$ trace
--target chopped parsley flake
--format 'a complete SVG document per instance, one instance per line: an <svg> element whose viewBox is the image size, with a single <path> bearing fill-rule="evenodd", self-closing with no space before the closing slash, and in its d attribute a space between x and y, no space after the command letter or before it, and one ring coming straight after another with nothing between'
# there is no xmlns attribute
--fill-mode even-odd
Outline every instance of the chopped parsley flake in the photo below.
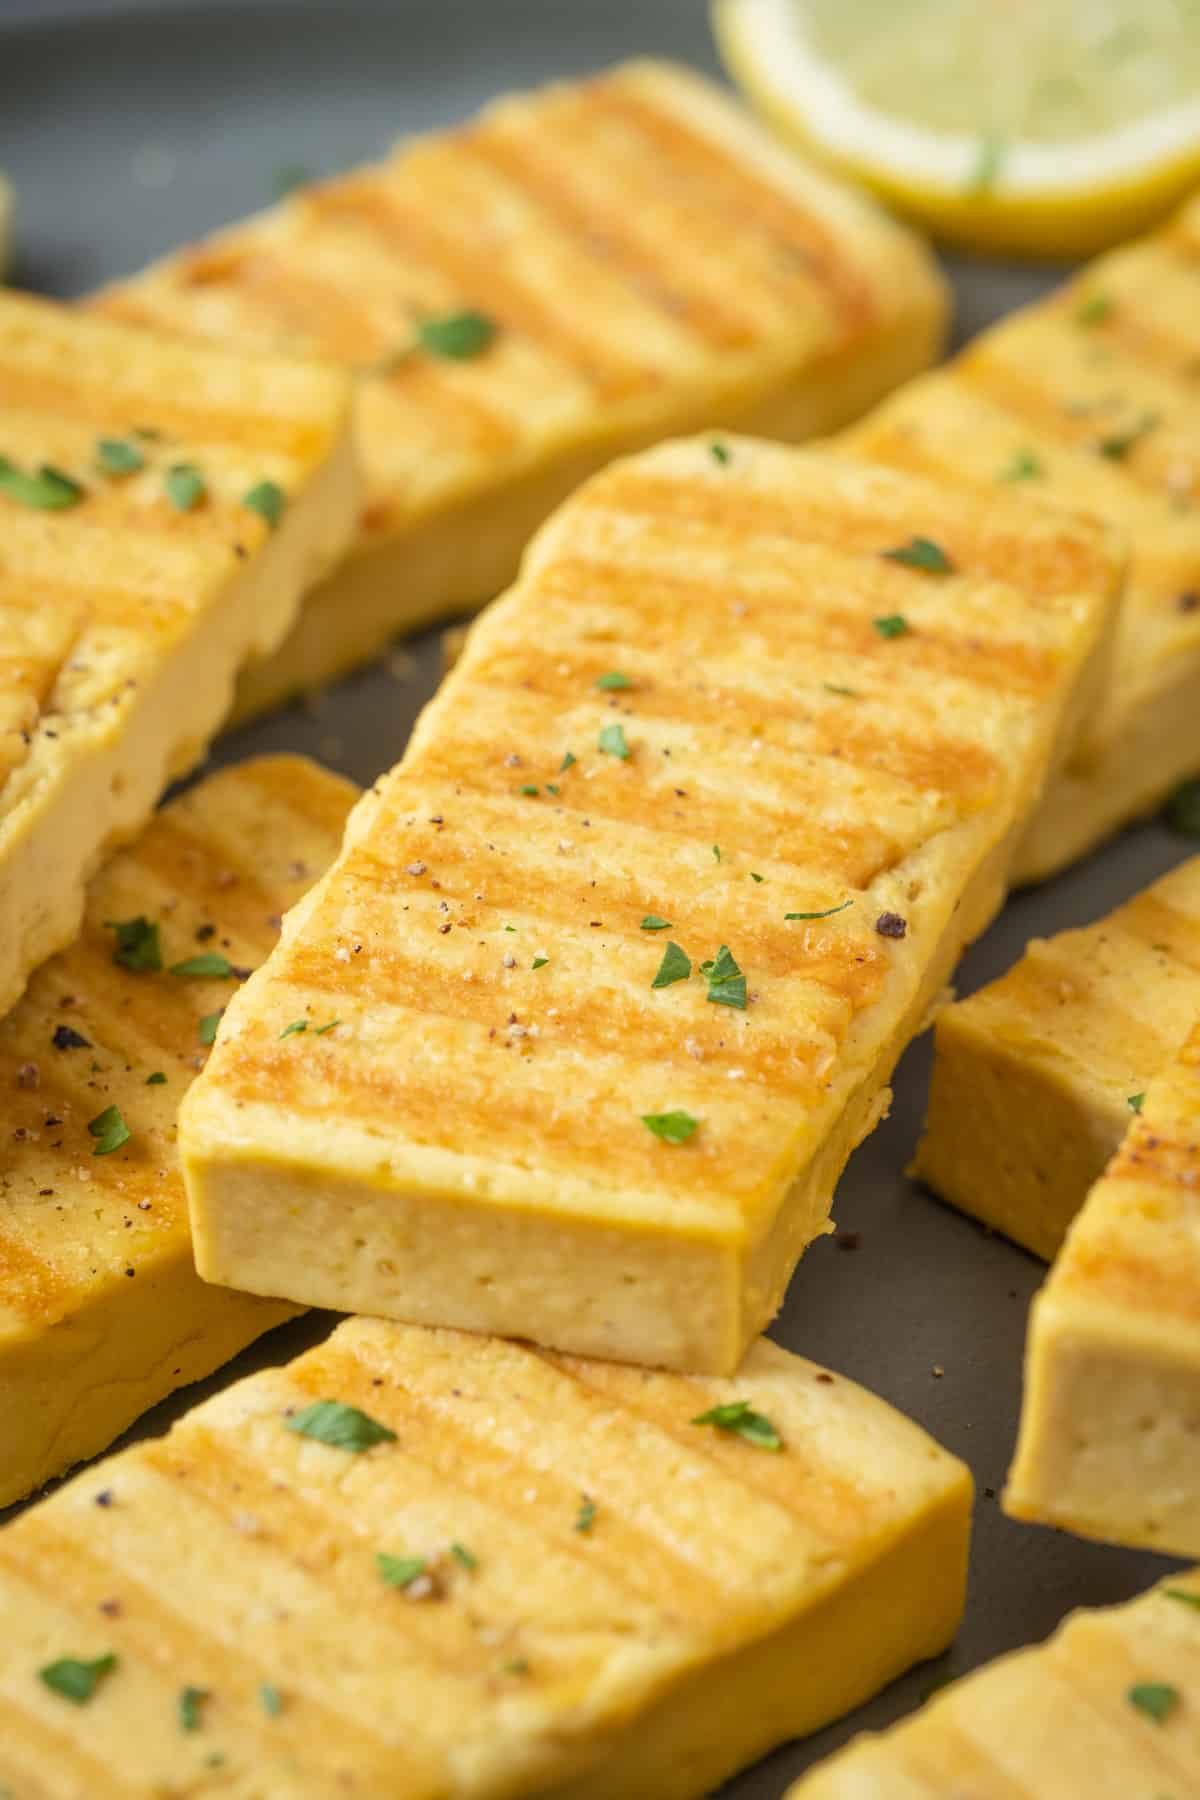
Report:
<svg viewBox="0 0 1200 1800"><path fill-rule="evenodd" d="M401 1557L380 1551L376 1557L376 1567L381 1578L386 1585L392 1588L405 1589L426 1572L426 1559L418 1557Z"/></svg>
<svg viewBox="0 0 1200 1800"><path fill-rule="evenodd" d="M593 1527L597 1513L597 1505L591 1497L585 1493L580 1496L580 1503L574 1526L575 1531L582 1534L590 1533Z"/></svg>
<svg viewBox="0 0 1200 1800"><path fill-rule="evenodd" d="M479 1565L477 1557L461 1542L455 1541L450 1546L450 1553L461 1566L470 1573L477 1570Z"/></svg>
<svg viewBox="0 0 1200 1800"><path fill-rule="evenodd" d="M308 1032L308 1020L300 1019L289 1023L278 1035L281 1040L293 1035Z"/></svg>
<svg viewBox="0 0 1200 1800"><path fill-rule="evenodd" d="M701 964L701 972L707 977L708 987L706 998L708 1002L745 1010L747 1002L745 976L737 964L727 945L721 945L715 958Z"/></svg>
<svg viewBox="0 0 1200 1800"><path fill-rule="evenodd" d="M93 1151L94 1156L107 1155L117 1150L130 1140L132 1134L116 1104L105 1109L88 1123L87 1130L96 1140Z"/></svg>
<svg viewBox="0 0 1200 1800"><path fill-rule="evenodd" d="M51 465L43 464L36 474L29 474L19 469L6 457L0 456L0 492L27 506L43 510L62 510L76 505L84 498L85 489L71 478Z"/></svg>
<svg viewBox="0 0 1200 1800"><path fill-rule="evenodd" d="M623 726L618 722L603 727L598 736L598 747L601 752L625 760L630 759L631 753L625 737Z"/></svg>
<svg viewBox="0 0 1200 1800"><path fill-rule="evenodd" d="M138 445L127 439L103 438L97 441L96 454L97 466L108 476L121 477L141 471L145 466L145 457Z"/></svg>
<svg viewBox="0 0 1200 1800"><path fill-rule="evenodd" d="M881 553L885 559L930 574L945 575L953 572L956 566L943 549L933 539L914 534L906 544L886 550Z"/></svg>
<svg viewBox="0 0 1200 1800"><path fill-rule="evenodd" d="M181 977L225 979L231 978L234 973L233 965L223 954L212 952L202 952L169 966L169 973Z"/></svg>
<svg viewBox="0 0 1200 1800"><path fill-rule="evenodd" d="M764 1450L779 1451L783 1448L782 1440L771 1422L763 1415L753 1410L749 1401L741 1400L716 1406L691 1420L692 1424L711 1426L721 1431L739 1436L749 1443Z"/></svg>
<svg viewBox="0 0 1200 1800"><path fill-rule="evenodd" d="M432 355L448 360L468 360L480 354L490 346L498 331L496 323L483 313L472 309L465 310L422 321L418 328L418 340L421 348Z"/></svg>
<svg viewBox="0 0 1200 1800"><path fill-rule="evenodd" d="M631 687L632 683L629 677L619 670L614 670L602 674L596 679L595 686L599 689L609 691L623 690Z"/></svg>
<svg viewBox="0 0 1200 1800"><path fill-rule="evenodd" d="M719 865L722 861L722 854L719 845L713 844L711 848L714 859Z"/></svg>
<svg viewBox="0 0 1200 1800"><path fill-rule="evenodd" d="M202 1046L209 1047L214 1043L218 1028L224 1010L223 1008L202 1016L198 1023L198 1038Z"/></svg>
<svg viewBox="0 0 1200 1800"><path fill-rule="evenodd" d="M546 792L557 797L561 791L558 786L552 783L546 783Z"/></svg>
<svg viewBox="0 0 1200 1800"><path fill-rule="evenodd" d="M1166 1683L1149 1682L1134 1684L1127 1691L1127 1699L1132 1706L1160 1726L1181 1703L1181 1696L1178 1689Z"/></svg>
<svg viewBox="0 0 1200 1800"><path fill-rule="evenodd" d="M527 1658L518 1658L508 1661L503 1665L502 1672L509 1675L518 1676L529 1675L531 1666Z"/></svg>
<svg viewBox="0 0 1200 1800"><path fill-rule="evenodd" d="M651 1133L664 1142L673 1145L682 1145L690 1139L699 1127L700 1121L684 1110L676 1109L664 1113L641 1115L641 1121Z"/></svg>
<svg viewBox="0 0 1200 1800"><path fill-rule="evenodd" d="M110 1653L93 1660L63 1658L41 1668L37 1673L47 1688L76 1705L82 1706L91 1700L100 1682L118 1668L118 1656Z"/></svg>
<svg viewBox="0 0 1200 1800"><path fill-rule="evenodd" d="M265 1713L270 1717L278 1717L283 1709L283 1699L279 1690L272 1683L264 1682L259 1685L259 1699Z"/></svg>
<svg viewBox="0 0 1200 1800"><path fill-rule="evenodd" d="M822 911L794 912L785 914L785 921L801 921L820 920L831 917L852 906L853 900L848 898L838 905Z"/></svg>
<svg viewBox="0 0 1200 1800"><path fill-rule="evenodd" d="M538 785L534 784L525 784L520 787L519 791L523 796L532 797L536 797L540 791Z"/></svg>
<svg viewBox="0 0 1200 1800"><path fill-rule="evenodd" d="M1015 451L1007 464L998 472L997 479L1012 482L1043 477L1046 468L1040 458L1031 450L1022 448Z"/></svg>
<svg viewBox="0 0 1200 1800"><path fill-rule="evenodd" d="M158 923L153 923L142 915L123 921L104 921L104 928L116 933L116 947L113 957L114 963L134 971L159 971L163 968Z"/></svg>
<svg viewBox="0 0 1200 1800"><path fill-rule="evenodd" d="M559 768L560 773L565 772L576 763L577 759L572 752L568 750L564 755Z"/></svg>
<svg viewBox="0 0 1200 1800"><path fill-rule="evenodd" d="M1180 784L1171 795L1165 808L1165 820L1169 828L1178 835L1193 838L1200 837L1200 779L1191 779Z"/></svg>
<svg viewBox="0 0 1200 1800"><path fill-rule="evenodd" d="M678 944L672 941L666 945L660 964L651 984L652 989L665 988L677 982L687 980L690 976L692 968L691 960Z"/></svg>
<svg viewBox="0 0 1200 1800"><path fill-rule="evenodd" d="M161 1071L156 1071L147 1076L145 1085L160 1085L167 1083L167 1077L165 1073Z"/></svg>
<svg viewBox="0 0 1200 1800"><path fill-rule="evenodd" d="M341 1024L340 1018L335 1017L322 1026L317 1027L313 1027L313 1035L319 1036L328 1034L336 1027Z"/></svg>
<svg viewBox="0 0 1200 1800"><path fill-rule="evenodd" d="M751 880L758 884L763 883L765 879L762 875L751 870L749 873Z"/></svg>
<svg viewBox="0 0 1200 1800"><path fill-rule="evenodd" d="M710 443L709 448L712 459L720 465L725 466L729 464L732 458L732 454L727 445L720 441L715 440Z"/></svg>
<svg viewBox="0 0 1200 1800"><path fill-rule="evenodd" d="M823 681L822 685L826 692L839 696L856 698L860 697L858 691L846 686Z"/></svg>
<svg viewBox="0 0 1200 1800"><path fill-rule="evenodd" d="M876 617L873 621L874 628L879 635L886 639L892 639L908 634L911 629L905 616L900 614L894 614Z"/></svg>
<svg viewBox="0 0 1200 1800"><path fill-rule="evenodd" d="M183 1688L178 1699L179 1722L182 1730L186 1732L195 1732L200 1728L202 1709L209 1697L209 1690L190 1685Z"/></svg>
<svg viewBox="0 0 1200 1800"><path fill-rule="evenodd" d="M533 958L531 966L534 971L548 965L549 958L545 956L538 956Z"/></svg>
<svg viewBox="0 0 1200 1800"><path fill-rule="evenodd" d="M1163 1596L1200 1612L1200 1592L1174 1587L1162 1589Z"/></svg>
<svg viewBox="0 0 1200 1800"><path fill-rule="evenodd" d="M1144 1104L1146 1096L1144 1091L1127 1097L1127 1104L1130 1110L1136 1114L1141 1114Z"/></svg>
<svg viewBox="0 0 1200 1800"><path fill-rule="evenodd" d="M335 1400L318 1400L286 1420L286 1428L294 1433L355 1454L361 1453L380 1443L395 1441L395 1433L355 1407Z"/></svg>
<svg viewBox="0 0 1200 1800"><path fill-rule="evenodd" d="M253 486L242 498L242 506L258 513L272 529L278 525L287 507L287 497L283 489L275 482L265 479Z"/></svg>
<svg viewBox="0 0 1200 1800"><path fill-rule="evenodd" d="M178 510L185 512L195 509L208 496L205 480L194 466L186 464L175 464L167 471L164 482L167 497Z"/></svg>
<svg viewBox="0 0 1200 1800"><path fill-rule="evenodd" d="M1100 292L1096 292L1082 300L1077 307L1074 314L1075 322L1081 326L1090 327L1096 326L1108 320L1113 311L1113 302L1109 296Z"/></svg>
<svg viewBox="0 0 1200 1800"><path fill-rule="evenodd" d="M670 928L670 922L656 915L645 915L641 922L640 929L655 932Z"/></svg>
<svg viewBox="0 0 1200 1800"><path fill-rule="evenodd" d="M1110 460L1122 461L1145 435L1158 424L1158 415L1148 412L1124 432L1119 432L1097 440L1094 446L1098 454Z"/></svg>

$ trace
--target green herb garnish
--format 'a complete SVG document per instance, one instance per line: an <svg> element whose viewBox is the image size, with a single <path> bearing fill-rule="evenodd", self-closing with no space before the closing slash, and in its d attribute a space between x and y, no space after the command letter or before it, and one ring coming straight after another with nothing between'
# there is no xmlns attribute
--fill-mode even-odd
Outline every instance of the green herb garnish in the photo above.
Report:
<svg viewBox="0 0 1200 1800"><path fill-rule="evenodd" d="M453 360L468 360L480 354L489 347L497 333L498 327L494 321L479 311L468 309L425 320L418 326L418 340L422 349L437 357Z"/></svg>
<svg viewBox="0 0 1200 1800"><path fill-rule="evenodd" d="M599 689L608 691L623 690L631 687L632 683L629 677L619 670L614 670L602 674L596 679L595 686Z"/></svg>
<svg viewBox="0 0 1200 1800"><path fill-rule="evenodd" d="M401 1557L381 1552L376 1555L376 1564L379 1575L386 1585L393 1588L405 1589L426 1572L427 1566L426 1559L418 1557Z"/></svg>
<svg viewBox="0 0 1200 1800"><path fill-rule="evenodd" d="M91 1700L100 1682L117 1668L119 1659L115 1654L110 1653L93 1660L63 1658L41 1668L37 1673L45 1686L55 1693L81 1707Z"/></svg>
<svg viewBox="0 0 1200 1800"><path fill-rule="evenodd" d="M680 945L672 941L666 945L660 964L651 984L652 989L664 988L690 977L692 966L691 961Z"/></svg>
<svg viewBox="0 0 1200 1800"><path fill-rule="evenodd" d="M1113 303L1110 297L1097 291L1081 301L1075 309L1074 318L1077 324L1087 327L1092 327L1103 323L1112 315Z"/></svg>
<svg viewBox="0 0 1200 1800"><path fill-rule="evenodd" d="M317 1027L313 1027L313 1035L319 1036L325 1035L341 1024L340 1018L335 1017L322 1026Z"/></svg>
<svg viewBox="0 0 1200 1800"><path fill-rule="evenodd" d="M549 960L547 956L538 956L533 958L531 967L534 971L547 965Z"/></svg>
<svg viewBox="0 0 1200 1800"><path fill-rule="evenodd" d="M924 536L913 535L907 544L886 550L881 553L883 558L926 573L944 575L954 572L955 564L936 542Z"/></svg>
<svg viewBox="0 0 1200 1800"><path fill-rule="evenodd" d="M690 1423L711 1426L721 1431L739 1436L749 1443L764 1450L779 1451L783 1448L782 1440L771 1422L763 1415L753 1410L749 1401L741 1400L718 1405L694 1418Z"/></svg>
<svg viewBox="0 0 1200 1800"><path fill-rule="evenodd" d="M670 928L670 922L656 915L646 915L641 922L640 929L655 932Z"/></svg>
<svg viewBox="0 0 1200 1800"><path fill-rule="evenodd" d="M997 479L1010 482L1039 478L1045 474L1044 465L1036 453L1028 449L1018 449L1013 454L1009 463L998 472Z"/></svg>
<svg viewBox="0 0 1200 1800"><path fill-rule="evenodd" d="M523 796L530 797L536 797L540 791L538 785L534 784L525 784L520 787L519 791Z"/></svg>
<svg viewBox="0 0 1200 1800"><path fill-rule="evenodd" d="M159 926L141 915L124 921L104 921L104 928L116 933L116 946L113 957L114 963L133 971L159 971L163 968L159 935Z"/></svg>
<svg viewBox="0 0 1200 1800"><path fill-rule="evenodd" d="M105 1109L88 1123L87 1130L96 1140L93 1151L94 1156L107 1155L117 1150L130 1140L132 1134L116 1104Z"/></svg>
<svg viewBox="0 0 1200 1800"><path fill-rule="evenodd" d="M1180 1703L1182 1697L1178 1689L1168 1684L1151 1682L1134 1684L1127 1691L1127 1699L1131 1705L1159 1725L1163 1724Z"/></svg>
<svg viewBox="0 0 1200 1800"><path fill-rule="evenodd" d="M853 903L852 899L848 899L838 905L822 911L792 912L784 915L786 921L803 921L820 920L833 916L850 907Z"/></svg>
<svg viewBox="0 0 1200 1800"><path fill-rule="evenodd" d="M559 768L560 773L564 772L574 765L577 760L573 753L568 750L564 755Z"/></svg>
<svg viewBox="0 0 1200 1800"><path fill-rule="evenodd" d="M721 945L715 958L701 964L701 971L708 979L707 1001L744 1010L747 1004L745 976L737 964L727 945Z"/></svg>
<svg viewBox="0 0 1200 1800"><path fill-rule="evenodd" d="M908 634L911 629L905 616L900 614L894 614L874 618L873 623L874 628L880 636L886 639L896 638Z"/></svg>
<svg viewBox="0 0 1200 1800"><path fill-rule="evenodd" d="M728 465L731 460L732 454L727 445L720 441L714 440L709 445L710 454L714 461L723 466Z"/></svg>
<svg viewBox="0 0 1200 1800"><path fill-rule="evenodd" d="M209 1697L209 1690L190 1685L183 1688L178 1699L179 1722L182 1730L186 1732L195 1732L200 1728L202 1707Z"/></svg>
<svg viewBox="0 0 1200 1800"><path fill-rule="evenodd" d="M165 1073L161 1071L156 1071L147 1076L145 1085L160 1085L167 1083L167 1077Z"/></svg>
<svg viewBox="0 0 1200 1800"><path fill-rule="evenodd" d="M1163 1597L1167 1598L1196 1610L1200 1611L1200 1593L1186 1589L1171 1587L1162 1590Z"/></svg>
<svg viewBox="0 0 1200 1800"><path fill-rule="evenodd" d="M1141 1114L1144 1104L1146 1096L1145 1091L1127 1096L1127 1104L1130 1110L1136 1114Z"/></svg>
<svg viewBox="0 0 1200 1800"><path fill-rule="evenodd" d="M579 1507L574 1526L575 1531L582 1534L590 1533L593 1527L597 1513L597 1506L594 1500L586 1494L581 1494Z"/></svg>
<svg viewBox="0 0 1200 1800"><path fill-rule="evenodd" d="M677 1109L662 1113L641 1115L641 1121L654 1136L671 1145L682 1145L690 1139L699 1127L700 1121L684 1110Z"/></svg>
<svg viewBox="0 0 1200 1800"><path fill-rule="evenodd" d="M631 752L627 743L622 725L617 722L604 727L599 733L598 747L601 752L625 760L629 759Z"/></svg>
<svg viewBox="0 0 1200 1800"><path fill-rule="evenodd" d="M210 1048L215 1041L218 1028L224 1009L222 1008L202 1016L198 1023L198 1038L201 1045Z"/></svg>
<svg viewBox="0 0 1200 1800"><path fill-rule="evenodd" d="M1159 423L1157 414L1147 413L1128 429L1097 440L1094 446L1098 454L1110 460L1122 461L1146 434Z"/></svg>
<svg viewBox="0 0 1200 1800"><path fill-rule="evenodd" d="M168 498L179 511L186 512L193 510L206 498L207 488L204 479L191 464L174 464L167 472L164 478L164 486Z"/></svg>
<svg viewBox="0 0 1200 1800"><path fill-rule="evenodd" d="M169 966L169 973L181 977L226 979L234 976L234 969L228 958L218 952L202 952Z"/></svg>
<svg viewBox="0 0 1200 1800"><path fill-rule="evenodd" d="M455 1541L450 1546L450 1553L461 1566L470 1573L477 1570L479 1565L477 1557L461 1542Z"/></svg>
<svg viewBox="0 0 1200 1800"><path fill-rule="evenodd" d="M293 1021L280 1031L279 1036L281 1040L293 1035L308 1032L308 1020L302 1019Z"/></svg>
<svg viewBox="0 0 1200 1800"><path fill-rule="evenodd" d="M283 1709L283 1699L279 1690L272 1683L264 1682L259 1685L259 1699L265 1713L270 1717L278 1717Z"/></svg>
<svg viewBox="0 0 1200 1800"><path fill-rule="evenodd" d="M0 492L27 506L43 510L62 510L78 504L85 497L85 489L66 474L49 464L43 464L36 474L29 474L17 468L8 458L0 456Z"/></svg>
<svg viewBox="0 0 1200 1800"><path fill-rule="evenodd" d="M96 452L97 465L104 474L114 477L122 477L144 470L146 457L136 443L126 439L103 438L97 441Z"/></svg>
<svg viewBox="0 0 1200 1800"><path fill-rule="evenodd" d="M828 693L843 697L851 697L856 698L860 697L858 691L845 686L823 681L822 686Z"/></svg>
<svg viewBox="0 0 1200 1800"><path fill-rule="evenodd" d="M258 513L272 529L278 525L287 507L287 497L283 489L273 481L264 479L253 486L242 498L242 506Z"/></svg>
<svg viewBox="0 0 1200 1800"><path fill-rule="evenodd" d="M318 1400L286 1420L286 1428L294 1433L355 1454L363 1452L380 1443L395 1441L395 1433L355 1407L335 1400Z"/></svg>

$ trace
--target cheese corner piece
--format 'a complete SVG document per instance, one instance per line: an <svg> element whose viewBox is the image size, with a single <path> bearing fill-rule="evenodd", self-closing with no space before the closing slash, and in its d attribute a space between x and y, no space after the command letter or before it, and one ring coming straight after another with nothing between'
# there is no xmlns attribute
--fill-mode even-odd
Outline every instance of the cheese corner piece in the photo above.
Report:
<svg viewBox="0 0 1200 1800"><path fill-rule="evenodd" d="M196 1275L175 1148L175 1114L180 1097L205 1055L204 1043L238 972L261 961L277 937L280 913L299 898L334 854L355 789L298 757L264 758L212 776L156 814L134 846L118 854L91 885L81 937L37 972L16 1008L0 1025L0 1076L5 1128L0 1148L0 1507L19 1499L81 1459L103 1450L138 1416L169 1392L208 1373L295 1309L202 1283ZM175 973L171 967L199 957L216 973Z"/></svg>
<svg viewBox="0 0 1200 1800"><path fill-rule="evenodd" d="M280 207L171 257L97 299L116 314L235 341L284 345L341 361L362 374L361 438L369 495L355 552L310 602L283 651L242 679L240 709L249 713L335 677L403 631L489 600L512 581L531 533L582 479L617 454L679 433L720 425L797 441L841 426L938 355L948 310L945 287L925 247L870 203L777 145L726 92L680 67L640 61L595 78L501 100L460 128L401 143L388 160L297 192Z"/></svg>
<svg viewBox="0 0 1200 1800"><path fill-rule="evenodd" d="M21 1795L156 1796L167 1792L267 1794L278 1800L349 1794L424 1800L694 1800L784 1740L818 1729L951 1640L962 1610L972 1494L969 1472L908 1420L865 1391L764 1341L732 1381L705 1381L541 1355L527 1345L357 1319L293 1364L249 1377L194 1410L169 1433L86 1472L0 1533L0 1778ZM38 1674L63 1658L113 1659L87 1706L71 1705ZM768 1449L699 1416L739 1404L783 1446ZM183 1693L192 1692L195 1730L180 1729Z"/></svg>
<svg viewBox="0 0 1200 1800"><path fill-rule="evenodd" d="M1200 1407L1200 1026L1149 1088L1115 1159L1089 1195L1031 1311L1019 1442L1003 1504L1014 1517L1048 1523L1100 1539L1188 1556L1200 1554L1200 1486L1196 1478Z"/></svg>
<svg viewBox="0 0 1200 1800"><path fill-rule="evenodd" d="M1136 1105L1200 1016L1200 861L1188 860L1098 923L1030 943L1023 958L1002 978L938 1014L928 1116L912 1171L941 1197L1049 1261L1057 1253L1073 1218L1121 1143Z"/></svg>
<svg viewBox="0 0 1200 1800"><path fill-rule="evenodd" d="M1200 1571L1190 1570L1119 1606L1074 1612L1047 1642L1006 1656L942 1690L915 1714L883 1734L861 1736L788 1789L787 1800L1057 1800L1131 1800L1131 1796L1193 1796L1200 1789Z"/></svg>
<svg viewBox="0 0 1200 1800"><path fill-rule="evenodd" d="M350 388L342 372L275 358L240 356L130 328L15 293L0 292L0 1000L0 1013L15 1003L32 969L71 940L78 928L86 881L106 853L137 833L168 781L194 765L229 709L236 672L249 657L270 651L291 624L304 589L327 571L349 538L357 508L357 481L349 439Z"/></svg>
<svg viewBox="0 0 1200 1800"><path fill-rule="evenodd" d="M969 934L999 905L1012 836L1035 799L1078 684L1102 646L1118 568L1102 533L1066 518L1028 524L1021 511L813 451L707 437L660 447L597 476L537 537L518 585L480 620L400 764L354 813L340 863L293 917L279 952L232 1006L222 1043L184 1110L183 1149L200 1270L209 1279L352 1310L516 1335L586 1354L727 1373L773 1314L799 1254L827 1226L831 1192L846 1157L887 1105L886 1080ZM282 1026L309 1004L342 1021L320 1044L279 1039Z"/></svg>
<svg viewBox="0 0 1200 1800"><path fill-rule="evenodd" d="M1129 575L1108 691L1031 823L1013 872L1018 881L1039 880L1066 866L1130 819L1154 810L1179 780L1200 770L1194 721L1200 704L1200 310L1195 301L1200 257L1200 204L1197 200L1161 231L1097 260L1065 288L983 333L946 369L909 384L845 439L861 453L950 482L1009 490L1032 505L1045 501L1089 513L1124 533L1130 546Z"/></svg>

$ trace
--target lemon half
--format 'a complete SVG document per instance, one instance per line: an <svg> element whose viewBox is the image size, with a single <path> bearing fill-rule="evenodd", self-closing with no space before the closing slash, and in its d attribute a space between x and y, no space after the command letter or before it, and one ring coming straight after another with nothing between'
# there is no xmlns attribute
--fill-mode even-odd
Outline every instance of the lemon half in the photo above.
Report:
<svg viewBox="0 0 1200 1800"><path fill-rule="evenodd" d="M1065 257L1091 253L1148 226L1200 180L1200 0L715 0L714 29L727 66L754 103L782 135L859 180L943 238L974 250Z"/></svg>

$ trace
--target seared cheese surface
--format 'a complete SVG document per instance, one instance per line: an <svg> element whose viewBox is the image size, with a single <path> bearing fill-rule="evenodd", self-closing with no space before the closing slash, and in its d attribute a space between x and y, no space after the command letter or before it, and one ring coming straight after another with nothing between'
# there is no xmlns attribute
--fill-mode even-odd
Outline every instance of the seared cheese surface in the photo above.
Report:
<svg viewBox="0 0 1200 1800"><path fill-rule="evenodd" d="M229 707L235 673L250 656L270 650L290 624L305 588L327 570L350 536L359 492L349 439L350 386L341 372L275 358L239 356L129 328L6 291L0 296L0 878L0 1013L13 1005L33 967L70 941L79 925L85 882L107 851L137 833L169 779L194 764ZM274 527L244 499L266 481L278 489L282 515ZM173 501L182 468L204 484L187 511ZM111 440L134 469L104 473L102 443Z"/></svg>
<svg viewBox="0 0 1200 1800"><path fill-rule="evenodd" d="M1031 942L1021 960L998 981L940 1012L935 1026L935 1060L925 1129L913 1171L940 1196L1048 1260L1055 1255L1077 1210L1119 1147L1131 1119L1131 1106L1168 1062L1200 1015L1200 861L1199 857L1188 860L1096 924Z"/></svg>
<svg viewBox="0 0 1200 1800"><path fill-rule="evenodd" d="M694 1380L546 1356L512 1343L357 1319L293 1364L247 1378L198 1407L169 1433L86 1472L0 1533L0 1777L18 1792L95 1798L187 1794L425 1800L568 1795L574 1800L691 1800L785 1738L817 1728L947 1642L961 1612L971 1494L967 1469L879 1399L765 1342L756 1346L734 1382ZM320 1401L353 1408L390 1436L357 1451L310 1439L293 1428ZM37 1671L61 1656L118 1658L87 1707L73 1706L42 1684ZM763 1413L784 1443L774 1452L693 1421L703 1411L739 1400ZM180 1730L180 1694L202 1688L195 1732Z"/></svg>
<svg viewBox="0 0 1200 1800"><path fill-rule="evenodd" d="M1179 1555L1200 1555L1200 1492L1196 1479L1196 1443L1200 1420L1200 1031L1199 1025L1149 1088L1116 1157L1087 1199L1031 1312L1020 1437L1004 1503L1010 1513L1119 1543L1147 1546Z"/></svg>
<svg viewBox="0 0 1200 1800"><path fill-rule="evenodd" d="M200 1268L208 1279L367 1312L529 1336L584 1353L724 1372L773 1314L799 1253L827 1225L830 1195L844 1159L887 1102L882 1086L967 936L989 918L1003 891L1009 837L1036 798L1077 685L1102 648L1117 568L1105 536L1065 516L1028 521L1004 499L962 495L842 458L730 438L665 445L596 477L534 540L520 583L473 628L462 659L418 724L404 760L355 811L340 862L291 919L279 951L232 1004L220 1046L185 1108L183 1144ZM744 974L743 1006L709 1002L703 964L726 946ZM934 575L883 554L930 532L955 572ZM682 1109L701 1123L687 1144L662 1142L641 1117ZM286 1021L306 1013L343 1022L318 1043L279 1038ZM689 981L651 986L670 942L692 960Z"/></svg>
<svg viewBox="0 0 1200 1800"><path fill-rule="evenodd" d="M582 478L621 450L710 424L737 424L788 438L810 436L845 423L937 355L947 308L942 281L919 242L865 201L778 147L726 93L683 69L636 62L590 80L501 100L457 129L403 142L387 160L299 191L278 208L169 258L96 299L105 312L170 329L332 358L361 375L361 440L369 487L356 557L312 602L302 629L273 668L252 673L242 703L259 707L298 685L321 682L380 646L398 630L488 599L511 581L527 537ZM419 324L478 310L497 328L480 353L446 359L419 347Z"/></svg>
<svg viewBox="0 0 1200 1800"><path fill-rule="evenodd" d="M119 854L90 885L83 930L75 944L38 971L18 1006L0 1025L0 1078L6 1129L0 1148L0 1506L20 1498L85 1456L103 1450L142 1412L173 1389L206 1374L294 1309L205 1285L196 1277L175 1147L175 1114L182 1094L207 1055L201 1022L225 1006L237 977L177 976L170 967L197 956L218 957L243 974L262 960L277 938L280 918L332 859L355 792L352 786L298 757L255 760L206 779L156 815L133 847ZM157 927L160 970L122 966L112 922L140 918ZM87 1124L115 1105L131 1135L122 1147L101 1155Z"/></svg>
<svg viewBox="0 0 1200 1800"><path fill-rule="evenodd" d="M945 370L909 384L843 441L862 454L955 483L1008 488L1033 505L1045 501L1089 513L1125 533L1132 553L1110 690L1031 827L1016 869L1017 879L1038 879L1064 866L1129 818L1154 808L1177 781L1200 768L1193 724L1200 697L1200 205L1197 200L1157 234L1098 259L1064 289L987 330Z"/></svg>
<svg viewBox="0 0 1200 1800"><path fill-rule="evenodd" d="M1169 1578L1124 1606L1075 1612L1046 1643L1006 1656L937 1693L920 1711L882 1735L861 1737L788 1789L787 1800L1033 1800L1129 1800L1135 1795L1191 1796L1200 1791L1200 1734L1196 1722L1200 1673L1200 1571ZM1157 1701L1167 1711L1160 1721L1150 1709Z"/></svg>

